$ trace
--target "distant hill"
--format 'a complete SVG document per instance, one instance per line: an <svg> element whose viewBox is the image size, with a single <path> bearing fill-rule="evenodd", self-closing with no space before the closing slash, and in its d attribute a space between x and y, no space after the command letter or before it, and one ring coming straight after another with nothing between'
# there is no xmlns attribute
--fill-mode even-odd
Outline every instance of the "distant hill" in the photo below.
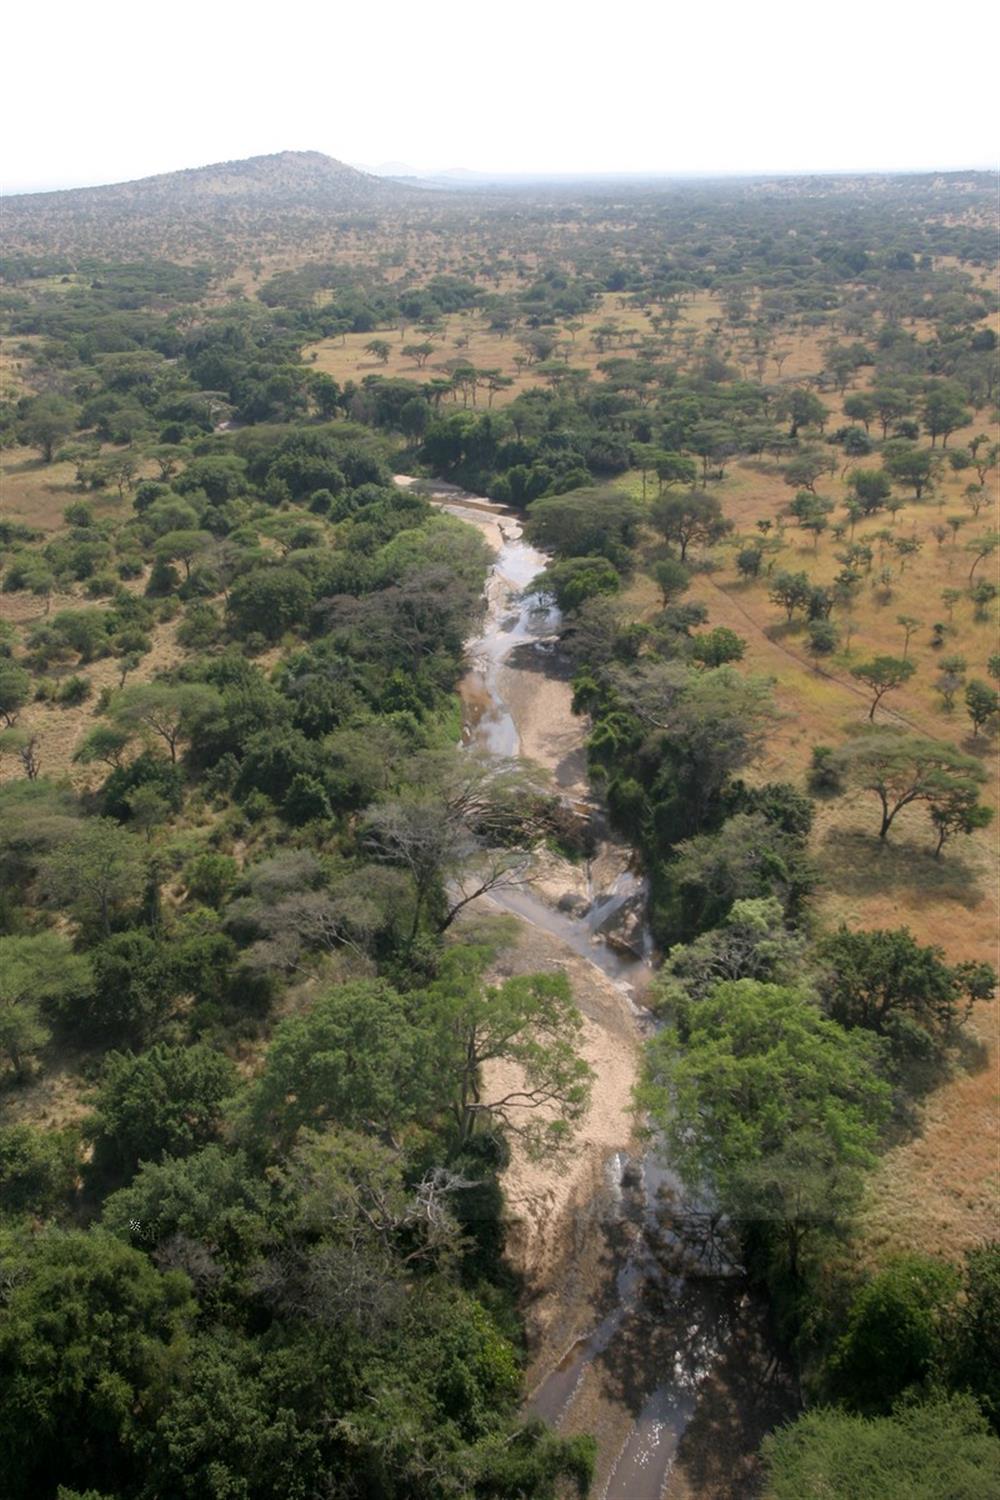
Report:
<svg viewBox="0 0 1000 1500"><path fill-rule="evenodd" d="M95 252L101 250L131 251L156 243L165 248L197 248L260 227L273 231L280 225L315 224L358 212L390 210L420 195L421 190L369 174L317 151L287 151L274 154L203 166L110 185L10 196L4 201L4 232L8 250Z"/></svg>
<svg viewBox="0 0 1000 1500"><path fill-rule="evenodd" d="M71 211L125 205L154 212L163 207L181 208L223 200L278 204L325 201L338 208L349 208L384 199L393 187L382 179L318 152L284 152L192 168L109 185L12 196L6 200L6 212L18 213L62 208Z"/></svg>

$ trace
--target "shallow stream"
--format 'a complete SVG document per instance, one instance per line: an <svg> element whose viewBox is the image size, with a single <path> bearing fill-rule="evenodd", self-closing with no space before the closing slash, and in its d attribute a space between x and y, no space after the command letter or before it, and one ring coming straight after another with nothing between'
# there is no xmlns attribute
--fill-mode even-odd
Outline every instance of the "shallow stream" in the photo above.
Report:
<svg viewBox="0 0 1000 1500"><path fill-rule="evenodd" d="M771 1338L766 1306L752 1294L739 1265L733 1263L704 1206L692 1201L654 1147L637 1161L623 1149L608 1156L604 1188L579 1218L578 1233L599 1237L601 1273L593 1288L591 1326L568 1330L563 1352L535 1384L527 1409L563 1432L593 1431L600 1443L594 1496L602 1500L662 1500L672 1496L741 1497L751 1493L752 1456L763 1432L795 1408L792 1375ZM500 757L520 753L519 727L502 691L506 673L519 671L514 653L525 648L551 656L560 622L558 612L527 590L548 559L523 539L520 521L503 507L436 481L422 487L434 501L461 519L477 521L487 512L498 525L502 542L489 577L482 633L468 644L469 672L463 686L467 742ZM640 1034L653 1031L655 1019L638 1001L650 972L648 940L634 953L610 946L599 934L623 903L641 892L641 881L626 869L578 915L555 908L528 884L492 893L492 899L526 922L544 930L615 982Z"/></svg>

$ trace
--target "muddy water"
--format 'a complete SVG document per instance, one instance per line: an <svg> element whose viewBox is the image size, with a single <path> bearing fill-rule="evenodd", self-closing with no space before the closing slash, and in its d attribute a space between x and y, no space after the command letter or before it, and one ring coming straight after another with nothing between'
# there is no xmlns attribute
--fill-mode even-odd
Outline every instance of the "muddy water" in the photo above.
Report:
<svg viewBox="0 0 1000 1500"><path fill-rule="evenodd" d="M610 1154L604 1187L583 1215L584 1235L599 1242L588 1325L567 1330L566 1344L530 1394L527 1409L566 1434L588 1430L598 1436L599 1452L593 1495L603 1500L687 1500L694 1496L738 1499L753 1492L753 1456L763 1433L794 1410L793 1380L770 1335L766 1308L754 1298L704 1205L694 1202L655 1150L635 1161L623 1150ZM559 614L528 590L548 559L523 540L519 520L500 506L434 481L427 492L450 513L475 522L487 512L498 525L501 542L486 588L486 611L481 634L468 644L470 671L463 685L467 742L500 757L519 754L518 724L503 694L504 674L518 670L515 651L553 652ZM576 916L552 907L528 885L494 893L493 899L526 922L543 929L615 982L641 1033L653 1030L653 1018L638 1002L650 973L648 942L632 953L608 945L601 936L623 904L641 891L639 879L626 871L594 896L588 913Z"/></svg>

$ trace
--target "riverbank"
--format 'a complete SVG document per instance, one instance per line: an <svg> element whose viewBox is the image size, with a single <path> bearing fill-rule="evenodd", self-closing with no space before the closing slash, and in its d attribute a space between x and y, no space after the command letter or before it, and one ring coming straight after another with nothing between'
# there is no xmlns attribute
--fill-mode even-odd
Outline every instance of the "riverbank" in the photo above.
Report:
<svg viewBox="0 0 1000 1500"><path fill-rule="evenodd" d="M503 1184L512 1222L508 1243L513 1268L524 1281L533 1354L532 1371L541 1371L593 1315L593 1276L581 1275L579 1226L607 1180L611 1159L635 1148L632 1091L638 1076L641 1033L625 981L606 976L591 959L526 914L513 901L480 903L518 917L518 942L504 958L505 972L519 973L558 968L566 973L584 1019L583 1054L595 1072L590 1104L570 1147L558 1161L533 1162L516 1142ZM561 794L586 799L585 722L573 714L570 682L551 652L537 650L531 639L507 646L505 627L528 578L503 573L505 545L521 541L522 527L518 519L449 485L396 475L396 483L406 488L418 483L436 504L480 529L499 561L487 584L488 636L469 644L471 669L462 687L467 719L477 725L490 707L490 687L512 721L519 754L544 768ZM532 871L531 890L555 915L572 900L579 911L609 891L628 863L628 850L604 846L589 867L544 851ZM482 657L497 667L488 685ZM585 929L576 936L577 949L590 943ZM501 642L498 656L489 647L495 633Z"/></svg>
<svg viewBox="0 0 1000 1500"><path fill-rule="evenodd" d="M640 1038L636 1021L619 986L549 933L523 919L518 924L516 941L498 964L496 976L557 970L565 974L584 1020L581 1051L595 1073L590 1105L564 1154L534 1162L516 1143L503 1182L509 1218L508 1257L522 1284L531 1359L526 1377L531 1390L560 1358L569 1344L592 1325L598 1286L604 1275L599 1238L594 1232L595 1206L617 1190L613 1179L617 1155L638 1150L631 1097L639 1062ZM498 913L502 910L496 903L485 903Z"/></svg>
<svg viewBox="0 0 1000 1500"><path fill-rule="evenodd" d="M686 1205L670 1172L655 1162L631 1108L644 1031L652 1020L636 1001L651 973L642 955L644 890L632 871L630 850L603 836L591 861L571 862L550 850L540 851L524 887L496 891L476 906L516 917L516 938L500 957L495 977L554 968L566 974L583 1018L582 1049L594 1073L590 1105L568 1148L557 1158L534 1162L515 1139L503 1180L508 1216L508 1258L521 1283L521 1303L529 1345L528 1409L566 1434L590 1432L599 1445L592 1496L601 1500L737 1500L751 1492L760 1438L796 1406L788 1372L773 1350L766 1307L750 1294L740 1271L709 1251L686 1221ZM479 497L427 481L423 491L446 511L479 527L497 557L487 584L483 633L467 645L470 667L462 686L466 741L489 755L528 757L548 772L556 790L583 813L593 808L586 780L585 723L572 714L569 676L554 647L559 617L525 592L547 559L523 540L519 518Z"/></svg>

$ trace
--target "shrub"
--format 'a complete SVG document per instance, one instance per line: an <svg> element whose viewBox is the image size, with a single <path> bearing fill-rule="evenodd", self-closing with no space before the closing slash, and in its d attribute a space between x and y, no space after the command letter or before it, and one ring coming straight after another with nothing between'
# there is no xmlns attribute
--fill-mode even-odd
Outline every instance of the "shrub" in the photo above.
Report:
<svg viewBox="0 0 1000 1500"><path fill-rule="evenodd" d="M817 795L833 795L844 791L844 781L834 748L822 745L813 747L808 782L810 790Z"/></svg>
<svg viewBox="0 0 1000 1500"><path fill-rule="evenodd" d="M215 1137L224 1101L234 1088L237 1076L231 1062L212 1048L200 1044L174 1047L158 1044L139 1056L128 1053L110 1053L95 1098L95 1111L88 1128L95 1141L94 1168L99 1175L108 1172L131 1176L141 1160L157 1160L163 1155L186 1156Z"/></svg>
<svg viewBox="0 0 1000 1500"><path fill-rule="evenodd" d="M808 648L813 655L828 655L836 651L839 641L839 634L837 628L831 620L822 618L810 621L808 628Z"/></svg>
<svg viewBox="0 0 1000 1500"><path fill-rule="evenodd" d="M74 675L59 685L54 696L54 701L62 707L74 707L84 702L92 694L92 684L88 679L78 675Z"/></svg>
<svg viewBox="0 0 1000 1500"><path fill-rule="evenodd" d="M141 787L150 787L160 795L172 811L179 811L183 798L183 774L179 766L172 764L165 758L148 749L127 765L114 769L103 784L100 794L105 815L126 823L131 817L130 796Z"/></svg>
<svg viewBox="0 0 1000 1500"><path fill-rule="evenodd" d="M163 1015L178 990L169 947L139 929L115 934L91 950L94 975L94 992L87 1004L76 1009L77 1029L89 1037L119 1040L142 1040Z"/></svg>
<svg viewBox="0 0 1000 1500"><path fill-rule="evenodd" d="M11 1124L0 1129L0 1195L6 1211L11 1214L23 1213L48 1217L67 1201L73 1191L79 1168L77 1138L72 1131L40 1130L26 1124Z"/></svg>
<svg viewBox="0 0 1000 1500"><path fill-rule="evenodd" d="M848 1312L847 1327L827 1365L827 1375L832 1389L855 1410L872 1413L888 1412L895 1398L911 1387L925 1383L943 1370L947 1354L948 1326L959 1288L959 1274L946 1262L915 1254L894 1257L859 1290Z"/></svg>
<svg viewBox="0 0 1000 1500"><path fill-rule="evenodd" d="M238 867L235 860L229 856L217 853L205 853L198 856L189 863L185 871L185 879L190 896L215 909L221 908L238 877Z"/></svg>

